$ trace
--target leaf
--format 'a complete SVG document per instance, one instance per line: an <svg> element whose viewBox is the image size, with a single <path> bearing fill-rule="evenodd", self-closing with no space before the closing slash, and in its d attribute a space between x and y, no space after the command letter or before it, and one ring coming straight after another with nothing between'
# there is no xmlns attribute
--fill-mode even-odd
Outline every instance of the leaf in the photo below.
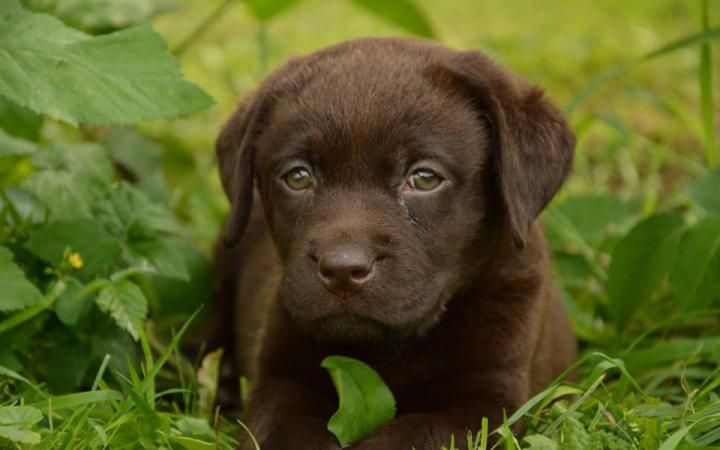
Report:
<svg viewBox="0 0 720 450"><path fill-rule="evenodd" d="M2 129L0 129L0 158L11 156L24 156L33 154L37 147L31 142L24 139L12 136Z"/></svg>
<svg viewBox="0 0 720 450"><path fill-rule="evenodd" d="M38 433L24 429L31 427L42 419L42 413L38 409L28 406L6 406L0 408L0 437L16 442L31 444L37 444L40 440L40 436Z"/></svg>
<svg viewBox="0 0 720 450"><path fill-rule="evenodd" d="M198 87L182 78L178 61L167 53L165 41L147 25L130 28L97 37L93 37L67 27L54 17L45 14L33 13L23 8L18 0L4 0L0 21L0 93L16 103L34 111L71 124L85 123L95 125L128 124L146 120L178 116L209 107L213 100Z"/></svg>
<svg viewBox="0 0 720 450"><path fill-rule="evenodd" d="M102 289L96 299L96 303L103 312L110 314L120 328L124 329L130 333L136 341L139 337L139 334L142 323L147 314L147 301L139 287L130 281L124 279L113 283Z"/></svg>
<svg viewBox="0 0 720 450"><path fill-rule="evenodd" d="M24 182L24 187L44 203L50 212L50 218L57 220L71 220L81 218L92 218L91 205L108 193L113 176L113 170L104 148L94 144L54 144L48 147L39 149L33 156L33 164L37 171Z"/></svg>
<svg viewBox="0 0 720 450"><path fill-rule="evenodd" d="M180 444L184 448L191 450L213 450L217 449L216 443L212 442L207 442L197 439L188 437L180 436L170 436L170 440L175 443Z"/></svg>
<svg viewBox="0 0 720 450"><path fill-rule="evenodd" d="M696 180L689 184L687 188L688 193L693 200L705 210L712 213L720 214L720 169L717 169Z"/></svg>
<svg viewBox="0 0 720 450"><path fill-rule="evenodd" d="M118 258L121 248L119 242L105 230L102 225L92 219L80 219L72 221L62 221L52 222L31 233L25 246L31 253L54 267L58 267L62 261L66 248L79 254L83 262L82 267L79 272L86 275L91 274L104 275Z"/></svg>
<svg viewBox="0 0 720 450"><path fill-rule="evenodd" d="M435 37L431 26L425 15L415 3L411 0L395 0L391 1L379 0L351 0L356 4L364 8L380 18L397 26L415 35L428 38Z"/></svg>
<svg viewBox="0 0 720 450"><path fill-rule="evenodd" d="M84 287L78 280L70 277L65 277L66 288L56 301L54 308L58 317L64 324L72 326L77 323L81 315L87 312L90 302L87 296L81 295Z"/></svg>
<svg viewBox="0 0 720 450"><path fill-rule="evenodd" d="M248 6L252 14L260 21L267 22L276 16L299 2L299 0L246 0L244 3Z"/></svg>
<svg viewBox="0 0 720 450"><path fill-rule="evenodd" d="M185 281L189 281L189 273L184 259L185 255L180 248L183 244L177 240L169 239L151 238L132 241L128 244L131 252L136 259L144 259L155 268L157 275L173 278Z"/></svg>
<svg viewBox="0 0 720 450"><path fill-rule="evenodd" d="M579 235L585 241L592 244L599 244L607 234L624 233L632 223L637 211L637 202L633 200L625 200L613 195L601 194L581 195L572 197L557 205L551 205L544 218L548 239L554 248L559 249L564 246L574 244L567 237L567 232L558 228L564 224L569 224ZM554 220L559 214L564 223L558 223Z"/></svg>
<svg viewBox="0 0 720 450"><path fill-rule="evenodd" d="M545 436L536 434L534 435L530 435L523 438L530 446L527 450L558 450L558 444L553 440Z"/></svg>
<svg viewBox="0 0 720 450"><path fill-rule="evenodd" d="M8 439L14 442L24 443L29 444L36 444L40 442L41 436L37 433L33 431L20 429L14 427L10 427L0 426L0 437Z"/></svg>
<svg viewBox="0 0 720 450"><path fill-rule="evenodd" d="M22 309L36 304L42 300L42 293L31 283L26 279L23 272L12 260L13 254L7 249L0 246L0 287L0 312L5 312Z"/></svg>
<svg viewBox="0 0 720 450"><path fill-rule="evenodd" d="M41 116L0 96L0 127L10 134L16 137L33 141L38 139L43 120ZM0 154L2 154L2 149L0 149Z"/></svg>
<svg viewBox="0 0 720 450"><path fill-rule="evenodd" d="M680 242L680 251L670 276L671 289L682 310L689 311L700 309L707 306L715 298L720 297L720 217L711 217L701 221L687 231Z"/></svg>
<svg viewBox="0 0 720 450"><path fill-rule="evenodd" d="M105 144L113 160L119 163L126 169L139 179L144 179L160 171L162 147L133 128L123 127L116 127L108 134Z"/></svg>
<svg viewBox="0 0 720 450"><path fill-rule="evenodd" d="M609 297L609 309L621 329L628 324L635 312L648 301L656 289L672 268L676 256L680 234L683 226L682 218L677 214L665 213L651 216L638 224L616 245L608 272L607 288Z"/></svg>
<svg viewBox="0 0 720 450"><path fill-rule="evenodd" d="M221 348L209 353L203 358L201 366L198 370L197 374L198 392L198 415L202 417L206 417L210 420L212 419L215 403L219 382L221 362L223 353L223 349Z"/></svg>
<svg viewBox="0 0 720 450"><path fill-rule="evenodd" d="M371 368L360 361L351 358L340 356L329 356L322 361L321 366L329 371L339 397L339 407L328 423L328 430L336 436L343 447L366 437L376 429L393 418L396 412L395 400L392 393L377 373Z"/></svg>
<svg viewBox="0 0 720 450"><path fill-rule="evenodd" d="M126 183L121 183L112 190L108 199L95 206L95 216L102 221L112 234L122 237L127 240L141 240L145 238L153 238L177 232L178 227L173 217L165 207L151 202L143 192Z"/></svg>
<svg viewBox="0 0 720 450"><path fill-rule="evenodd" d="M170 2L153 0L55 0L49 9L46 9L47 1L43 0L28 0L27 4L30 8L44 10L58 17L71 26L97 32L105 32L126 27L144 22L160 12L168 8Z"/></svg>

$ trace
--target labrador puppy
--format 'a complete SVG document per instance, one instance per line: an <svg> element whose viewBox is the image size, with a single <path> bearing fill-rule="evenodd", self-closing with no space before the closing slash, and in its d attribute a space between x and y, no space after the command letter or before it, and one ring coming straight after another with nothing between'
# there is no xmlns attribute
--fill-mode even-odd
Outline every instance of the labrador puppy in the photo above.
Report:
<svg viewBox="0 0 720 450"><path fill-rule="evenodd" d="M216 327L235 343L235 368L253 382L242 417L264 450L331 450L340 446L325 426L337 407L336 392L320 363L327 355L338 354L360 359L376 369L397 397L397 417L351 448L355 450L435 450L480 428L484 416L493 428L568 367L576 356L576 341L559 298L552 286L548 250L536 218L562 185L572 166L575 140L560 112L541 93L477 51L461 52L420 40L394 38L353 40L290 61L270 75L239 107L221 132L216 145L222 183L232 206L223 241L216 253L216 290L225 324ZM241 448L253 448L248 439Z"/></svg>

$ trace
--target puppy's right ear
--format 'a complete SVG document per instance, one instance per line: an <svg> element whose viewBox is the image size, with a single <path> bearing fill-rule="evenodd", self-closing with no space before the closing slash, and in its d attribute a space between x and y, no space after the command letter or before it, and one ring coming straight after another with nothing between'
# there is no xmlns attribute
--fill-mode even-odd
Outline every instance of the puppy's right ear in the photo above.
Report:
<svg viewBox="0 0 720 450"><path fill-rule="evenodd" d="M238 107L236 111L224 126L216 141L216 153L218 157L221 181L225 192L231 204L230 216L225 228L224 243L228 246L235 246L246 230L253 199L254 161L256 140L261 131L262 124L269 108L269 102L263 99L259 93L255 92L247 96Z"/></svg>

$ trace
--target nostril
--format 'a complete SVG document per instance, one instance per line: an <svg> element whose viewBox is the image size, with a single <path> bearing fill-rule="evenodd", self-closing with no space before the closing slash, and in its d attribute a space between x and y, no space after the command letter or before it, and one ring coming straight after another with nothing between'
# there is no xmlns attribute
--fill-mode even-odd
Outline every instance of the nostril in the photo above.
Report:
<svg viewBox="0 0 720 450"><path fill-rule="evenodd" d="M368 268L363 268L359 269L356 269L351 271L350 275L352 279L357 281L361 281L368 277L368 274L369 276L371 270Z"/></svg>

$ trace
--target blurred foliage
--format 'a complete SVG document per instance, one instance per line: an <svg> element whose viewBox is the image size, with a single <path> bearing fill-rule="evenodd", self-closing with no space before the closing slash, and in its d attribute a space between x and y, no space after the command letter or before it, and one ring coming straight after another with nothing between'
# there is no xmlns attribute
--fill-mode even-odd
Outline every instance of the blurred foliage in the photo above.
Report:
<svg viewBox="0 0 720 450"><path fill-rule="evenodd" d="M577 383L555 384L529 402L496 431L506 448L560 449L629 448L648 449L699 448L720 443L720 319L720 150L717 139L720 2L712 0L627 1L423 0L384 2L369 0L210 0L24 0L0 0L0 285L0 446L66 448L128 445L149 448L232 448L237 428L213 411L218 379L218 352L192 363L177 350L191 314L211 299L209 252L227 210L212 149L218 128L244 94L286 58L355 37L412 34L436 39L459 49L480 49L541 87L566 111L579 140L573 178L542 217L554 256L557 280L584 348ZM491 430L484 429L476 436L455 438L460 448L480 449ZM523 417L529 427L526 438L512 437L508 425Z"/></svg>

